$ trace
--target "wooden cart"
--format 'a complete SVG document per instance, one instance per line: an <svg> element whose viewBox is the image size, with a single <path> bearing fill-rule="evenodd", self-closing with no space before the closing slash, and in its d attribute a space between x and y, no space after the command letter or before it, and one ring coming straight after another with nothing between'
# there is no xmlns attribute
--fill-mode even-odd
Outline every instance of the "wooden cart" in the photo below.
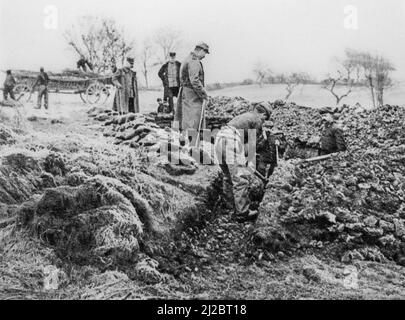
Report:
<svg viewBox="0 0 405 320"><path fill-rule="evenodd" d="M110 95L110 93L112 86L112 79L113 75L102 76L94 73L85 73L77 71L71 71L67 70L62 73L48 73L49 79L48 89L50 93L71 94L79 94L83 102L90 105L96 104L100 105L105 103ZM39 74L38 72L24 71L16 70L12 72L17 82L14 91L16 100L23 102L30 100L32 92L32 88Z"/></svg>

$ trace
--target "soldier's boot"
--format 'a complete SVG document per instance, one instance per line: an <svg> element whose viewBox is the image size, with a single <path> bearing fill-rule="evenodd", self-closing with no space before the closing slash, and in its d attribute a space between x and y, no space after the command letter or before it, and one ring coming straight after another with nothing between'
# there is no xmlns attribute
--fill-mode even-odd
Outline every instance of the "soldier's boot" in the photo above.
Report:
<svg viewBox="0 0 405 320"><path fill-rule="evenodd" d="M234 197L233 192L232 182L228 179L224 177L223 182L223 191L224 209L227 211L231 212L235 212L235 201Z"/></svg>

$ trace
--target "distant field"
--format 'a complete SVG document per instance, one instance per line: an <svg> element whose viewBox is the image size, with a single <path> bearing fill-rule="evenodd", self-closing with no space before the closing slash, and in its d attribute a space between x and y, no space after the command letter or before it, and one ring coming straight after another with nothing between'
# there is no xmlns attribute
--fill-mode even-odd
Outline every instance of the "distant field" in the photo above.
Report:
<svg viewBox="0 0 405 320"><path fill-rule="evenodd" d="M251 85L247 86L241 86L208 92L212 96L231 96L229 97L239 96L253 102L264 101L273 101L279 99L284 99L286 94L285 85L267 85L260 87L257 85ZM318 85L307 85L302 87L298 87L291 96L289 100L301 105L317 108L327 106L335 106L335 100L331 93L322 88ZM341 102L352 105L358 102L365 107L372 107L372 101L368 89L364 88L357 88L345 99ZM385 93L385 104L405 105L405 86L399 85ZM155 111L156 107L156 99L163 93L155 92L140 92L140 99L142 112L146 112Z"/></svg>
<svg viewBox="0 0 405 320"><path fill-rule="evenodd" d="M248 86L241 86L208 92L212 96L228 96L232 97L237 96L242 97L252 102L265 101L272 101L285 98L285 85L266 85L260 88L257 84ZM297 88L289 100L298 104L316 108L335 105L335 100L331 94L317 85L308 85L306 86ZM51 113L55 113L63 116L67 116L79 108L85 108L78 95L73 95L51 94L50 99ZM156 111L157 107L157 98L162 97L163 92L155 91L140 91L140 97L141 113L147 113ZM341 102L352 105L358 102L365 107L371 107L372 103L369 92L366 88L356 88L352 94ZM401 105L405 105L405 86L399 85L385 93L385 102L389 104ZM36 94L34 94L31 101L27 107L27 114L39 112L32 110L36 100ZM114 91L107 102L107 104L112 106Z"/></svg>
<svg viewBox="0 0 405 320"><path fill-rule="evenodd" d="M261 88L257 85L252 85L250 86L242 86L220 90L212 92L212 95L239 96L251 101L273 101L277 99L284 99L286 94L285 85L266 85ZM318 85L307 85L302 87L298 87L291 96L289 100L301 105L313 107L334 106L335 104L335 100L331 93L322 88ZM342 102L350 105L355 104L358 102L365 107L372 106L372 101L368 89L364 88L357 88L346 98ZM405 87L399 85L385 93L385 102L389 104L405 105Z"/></svg>

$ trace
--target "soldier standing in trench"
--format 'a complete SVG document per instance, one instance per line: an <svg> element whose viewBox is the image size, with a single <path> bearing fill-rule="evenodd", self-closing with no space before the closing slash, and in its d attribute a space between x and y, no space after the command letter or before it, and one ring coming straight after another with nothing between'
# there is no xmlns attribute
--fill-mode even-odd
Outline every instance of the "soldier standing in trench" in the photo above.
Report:
<svg viewBox="0 0 405 320"><path fill-rule="evenodd" d="M228 123L228 125L222 128L216 137L215 150L220 167L224 174L223 187L223 192L230 209L234 210L234 214L236 221L241 222L251 221L256 219L259 211L250 209L251 202L249 196L249 191L255 180L258 180L254 176L255 171L256 143L263 136L263 125L270 117L270 112L268 108L262 105L257 105L253 111L247 112L236 117ZM254 149L251 156L249 148Z"/></svg>
<svg viewBox="0 0 405 320"><path fill-rule="evenodd" d="M319 112L324 115L322 118L323 130L320 142L320 146L318 151L318 155L321 156L330 154L338 152L343 152L347 150L346 142L345 142L343 130L338 125L335 120L335 116L331 110L323 109Z"/></svg>
<svg viewBox="0 0 405 320"><path fill-rule="evenodd" d="M205 43L199 43L182 64L180 71L180 76L181 86L175 114L175 120L176 126L178 125L181 132L185 135L186 141L190 141L189 146L191 147L195 146L195 142L193 142L194 134L196 135L199 128L200 120L205 116L202 112L202 108L204 101L208 101L209 97L205 88L205 78L204 69L201 60L205 58L206 54L209 54L209 46ZM203 120L203 124L201 129L204 129L205 125Z"/></svg>

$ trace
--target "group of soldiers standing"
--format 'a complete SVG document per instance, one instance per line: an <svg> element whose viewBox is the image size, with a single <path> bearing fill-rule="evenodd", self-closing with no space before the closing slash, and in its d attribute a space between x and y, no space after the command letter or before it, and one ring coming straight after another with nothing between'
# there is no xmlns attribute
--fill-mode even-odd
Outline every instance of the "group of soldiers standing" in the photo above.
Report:
<svg viewBox="0 0 405 320"><path fill-rule="evenodd" d="M175 122L181 131L185 131L191 129L198 130L203 116L202 111L202 104L210 99L205 88L205 76L202 61L209 52L209 46L205 43L198 43L195 48L182 63L176 60L176 53L171 51L169 61L160 68L158 75L162 81L164 89L163 101L158 99L161 106L160 110L175 114ZM113 77L113 83L117 89L116 94L114 99L113 110L122 113L126 113L131 112L135 113L139 112L138 86L136 73L133 69L134 65L134 58L128 57L124 67L116 72ZM174 98L178 98L176 107L175 109ZM166 109L164 104L168 104Z"/></svg>

